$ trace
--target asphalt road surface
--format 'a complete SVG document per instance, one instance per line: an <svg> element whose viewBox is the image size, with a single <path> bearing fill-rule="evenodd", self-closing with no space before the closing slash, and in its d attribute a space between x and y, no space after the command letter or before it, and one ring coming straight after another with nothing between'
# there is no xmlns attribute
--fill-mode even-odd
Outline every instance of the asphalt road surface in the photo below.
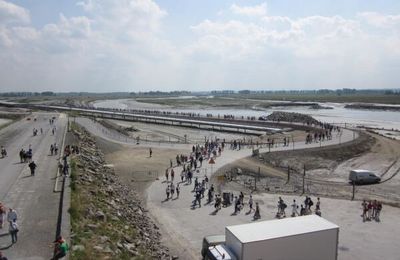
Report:
<svg viewBox="0 0 400 260"><path fill-rule="evenodd" d="M0 249L8 259L51 259L53 251L53 242L55 237L60 193L53 192L57 170L58 155L50 156L50 144L58 143L60 153L67 120L66 115L52 113L32 113L29 121L25 118L5 128L0 131L0 144L6 148L8 156L0 160L0 200L6 207L15 209L18 215L18 243L12 244L8 231L8 223L5 223L3 229L0 229ZM33 159L37 165L35 176L31 176L29 168L27 163L20 163L19 152L22 148L28 149L30 144L33 150ZM55 123L51 126L48 120L55 116ZM37 136L33 136L33 128L39 129ZM54 135L51 133L54 125L56 130ZM41 127L44 133L39 132Z"/></svg>

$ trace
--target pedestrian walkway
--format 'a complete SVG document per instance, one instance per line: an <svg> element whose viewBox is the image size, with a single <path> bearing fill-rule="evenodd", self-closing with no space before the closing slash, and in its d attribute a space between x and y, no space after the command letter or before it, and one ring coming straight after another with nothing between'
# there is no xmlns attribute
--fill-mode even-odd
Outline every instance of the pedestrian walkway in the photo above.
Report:
<svg viewBox="0 0 400 260"><path fill-rule="evenodd" d="M0 187L7 184L7 189L2 189L0 195L0 199L6 207L10 207L16 210L18 214L18 223L19 227L18 238L18 242L10 247L11 237L3 236L0 237L0 247L7 247L3 251L9 259L50 259L53 253L52 242L55 236L59 201L59 193L53 193L54 181L57 170L57 163L58 156L50 156L49 146L57 142L60 146L67 120L65 115L57 115L46 113L35 113L34 116L38 119L33 122L17 122L14 127L20 129L20 133L10 138L9 147L9 160L0 160L0 168L4 170L0 176ZM31 144L33 151L33 159L37 165L35 176L31 176L30 171L27 164L19 162L19 158L18 153L21 147L26 147ZM52 136L48 120L53 116L57 117L55 125L57 130ZM36 136L32 136L32 127L43 128L43 134L38 133ZM12 127L4 131L12 131Z"/></svg>

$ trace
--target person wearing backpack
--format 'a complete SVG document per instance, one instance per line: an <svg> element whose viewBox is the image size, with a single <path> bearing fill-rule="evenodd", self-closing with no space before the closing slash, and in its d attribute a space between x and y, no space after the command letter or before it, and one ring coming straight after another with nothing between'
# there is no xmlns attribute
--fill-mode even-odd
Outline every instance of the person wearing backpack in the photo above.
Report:
<svg viewBox="0 0 400 260"><path fill-rule="evenodd" d="M35 170L37 166L34 161L31 161L28 166L29 166L31 172L31 176L34 176L35 174Z"/></svg>
<svg viewBox="0 0 400 260"><path fill-rule="evenodd" d="M11 236L11 239L13 244L17 242L17 233L19 232L18 225L16 221L16 219L12 219L14 220L10 223L9 230L9 232Z"/></svg>

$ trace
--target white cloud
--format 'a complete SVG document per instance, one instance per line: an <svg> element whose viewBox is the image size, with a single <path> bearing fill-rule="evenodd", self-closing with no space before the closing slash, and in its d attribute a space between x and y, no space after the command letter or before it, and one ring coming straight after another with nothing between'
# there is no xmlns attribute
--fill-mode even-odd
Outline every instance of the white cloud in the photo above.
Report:
<svg viewBox="0 0 400 260"><path fill-rule="evenodd" d="M227 71L234 78L245 78L260 88L265 88L267 82L274 82L274 87L279 88L319 88L328 87L339 88L344 86L351 87L397 87L395 78L399 79L397 75L385 75L391 80L383 79L382 75L392 67L400 66L400 47L396 45L400 40L400 35L392 32L398 27L395 23L397 16L387 16L380 14L379 25L385 24L385 28L377 32L364 27L362 18L358 16L351 19L338 16L310 16L295 19L283 16L261 16L259 20L243 21L239 20L219 21L206 20L191 28L198 36L197 41L191 45L188 52L193 57L208 57L209 64L214 64L214 70ZM246 87L244 82L237 80L228 83L238 87ZM382 86L378 85L379 80L386 83ZM243 65L234 67L238 61ZM247 69L251 65L251 72ZM220 84L226 84L225 80Z"/></svg>
<svg viewBox="0 0 400 260"><path fill-rule="evenodd" d="M174 70L177 58L175 48L167 41L161 38L162 20L168 13L151 0L119 1L106 0L102 1L93 0L79 3L85 12L85 16L71 17L60 14L57 22L47 24L38 30L28 24L23 26L11 24L0 25L0 44L9 48L0 48L0 72L1 78L0 87L9 89L13 86L26 89L26 81L37 88L57 88L64 91L71 90L81 90L84 85L86 90L94 91L110 89L133 90L134 86L157 87L162 85L163 80L175 74ZM157 67L157 78L150 72ZM18 10L23 8L16 6Z"/></svg>
<svg viewBox="0 0 400 260"><path fill-rule="evenodd" d="M24 8L9 2L3 1L5 0L0 0L0 24L5 24L13 22L21 23L19 22L25 23L29 23L30 19L29 11Z"/></svg>
<svg viewBox="0 0 400 260"><path fill-rule="evenodd" d="M231 5L230 10L235 14L250 16L262 16L266 15L267 11L267 4L265 3L263 3L258 5L252 6L241 6L234 4Z"/></svg>
<svg viewBox="0 0 400 260"><path fill-rule="evenodd" d="M362 13L350 18L317 15L297 18L267 15L266 4L255 6L243 6L233 5L215 20L206 19L191 27L188 39L167 40L164 21L169 14L152 0L88 0L76 3L85 12L80 16L68 16L60 13L58 20L36 29L30 22L29 11L19 6L0 0L0 90L33 90L52 89L60 91L113 91L121 90L132 91L162 89L190 89L194 90L220 88L238 89L243 88L289 88L398 87L399 73L387 74L400 66L400 39L398 15L387 15L376 13Z"/></svg>
<svg viewBox="0 0 400 260"><path fill-rule="evenodd" d="M398 28L400 27L400 15L387 15L375 12L363 12L358 14L358 16L364 19L369 24L377 27L388 28L395 26Z"/></svg>

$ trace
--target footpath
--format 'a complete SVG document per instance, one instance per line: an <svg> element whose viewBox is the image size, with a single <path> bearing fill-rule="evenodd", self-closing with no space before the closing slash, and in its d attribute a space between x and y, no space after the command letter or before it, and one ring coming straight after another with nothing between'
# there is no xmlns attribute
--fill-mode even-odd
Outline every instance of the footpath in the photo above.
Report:
<svg viewBox="0 0 400 260"><path fill-rule="evenodd" d="M0 200L7 208L12 208L17 211L19 228L17 243L11 245L11 239L8 235L4 235L8 230L8 226L6 222L5 227L1 230L0 245L4 254L9 259L51 259L53 252L53 242L55 237L58 215L59 202L60 194L53 192L59 157L55 155L51 156L49 151L50 145L56 143L60 148L67 120L66 116L62 114L38 113L34 113L29 121L25 119L12 125L8 128L3 129L5 134L14 131L18 133L10 137L7 144L8 154L8 158L0 160L0 167L2 171L0 175L0 184L7 185L8 189L2 189ZM30 176L30 171L26 163L20 163L18 152L21 148L28 149L30 144L33 150L33 159L37 165L35 176ZM33 136L32 132L34 128L38 129L43 128L43 134L39 132L37 136ZM49 119L55 115L56 118L54 126L49 124ZM52 135L52 128L55 126L57 130Z"/></svg>

